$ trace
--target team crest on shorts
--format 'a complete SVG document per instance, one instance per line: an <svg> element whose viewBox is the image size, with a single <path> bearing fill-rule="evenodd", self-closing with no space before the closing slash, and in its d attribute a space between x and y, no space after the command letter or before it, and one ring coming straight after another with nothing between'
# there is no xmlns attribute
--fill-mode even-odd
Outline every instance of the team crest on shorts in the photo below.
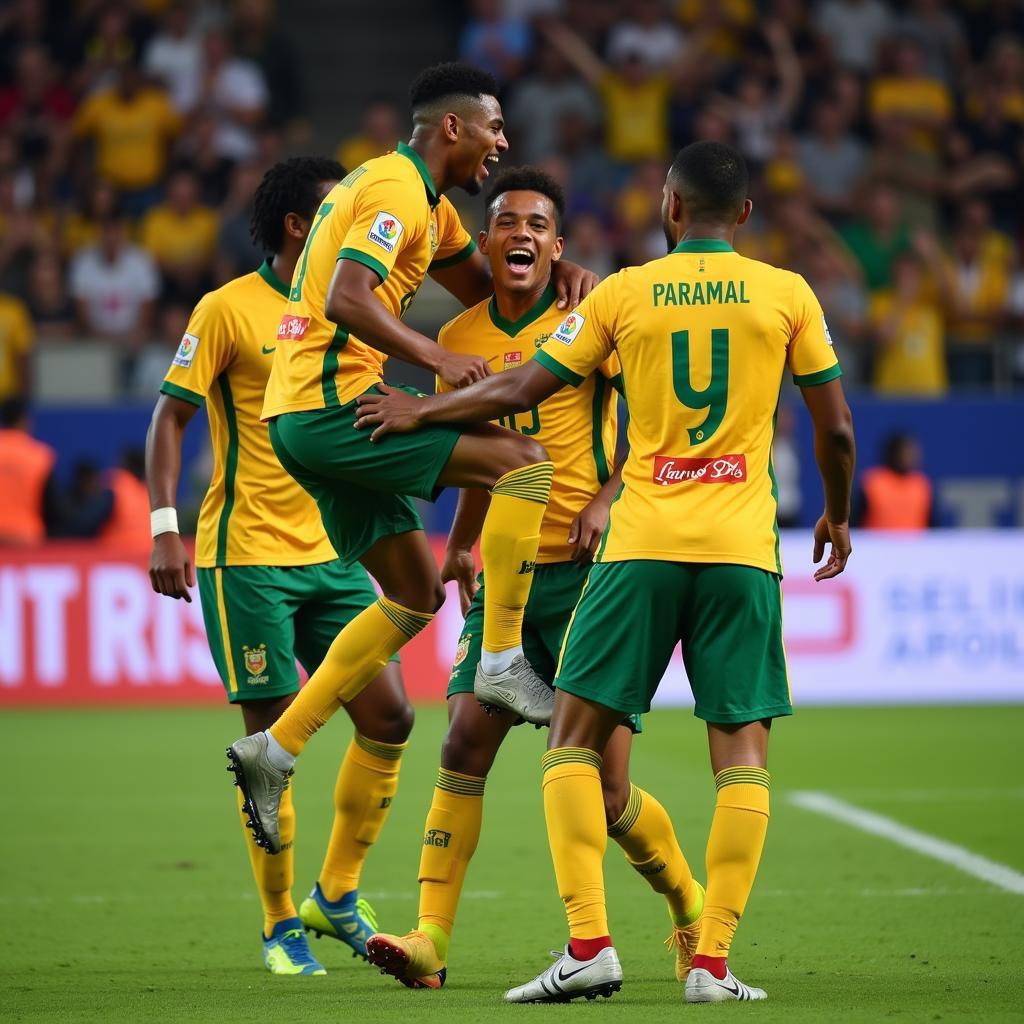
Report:
<svg viewBox="0 0 1024 1024"><path fill-rule="evenodd" d="M268 681L269 677L265 672L267 665L267 653L266 644L261 643L257 646L251 647L243 644L243 650L245 665L249 675L247 681L248 685L259 685L264 684Z"/></svg>
<svg viewBox="0 0 1024 1024"><path fill-rule="evenodd" d="M472 638L472 634L464 634L460 639L457 646L454 658L454 665L459 665L464 661L468 654L470 645Z"/></svg>

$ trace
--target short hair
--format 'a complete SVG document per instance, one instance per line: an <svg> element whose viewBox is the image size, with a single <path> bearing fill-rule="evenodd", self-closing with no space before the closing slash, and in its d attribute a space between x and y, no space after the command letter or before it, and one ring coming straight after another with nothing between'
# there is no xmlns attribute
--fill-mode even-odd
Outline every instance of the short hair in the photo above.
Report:
<svg viewBox="0 0 1024 1024"><path fill-rule="evenodd" d="M5 399L0 405L0 427L9 429L16 427L25 417L27 413L27 403L21 398L16 396Z"/></svg>
<svg viewBox="0 0 1024 1024"><path fill-rule="evenodd" d="M346 170L336 160L319 157L296 157L275 164L266 172L255 193L250 229L251 236L255 244L266 252L275 254L280 251L284 238L284 218L289 213L296 213L307 219L312 218L321 202L318 187L322 182L340 180L346 176Z"/></svg>
<svg viewBox="0 0 1024 1024"><path fill-rule="evenodd" d="M687 145L677 154L669 171L669 184L685 203L691 220L705 220L724 223L738 219L748 195L749 175L745 160L736 148L717 141L705 140Z"/></svg>
<svg viewBox="0 0 1024 1024"><path fill-rule="evenodd" d="M532 191L546 196L554 206L556 231L560 233L565 209L565 199L563 189L552 176L536 167L529 166L511 167L501 173L495 182L486 200L485 215L485 226L489 228L497 198L510 191Z"/></svg>
<svg viewBox="0 0 1024 1024"><path fill-rule="evenodd" d="M417 76L410 86L409 93L410 106L414 114L418 111L452 97L479 99L485 96L497 96L498 88L495 78L489 73L459 62L444 62L428 67Z"/></svg>

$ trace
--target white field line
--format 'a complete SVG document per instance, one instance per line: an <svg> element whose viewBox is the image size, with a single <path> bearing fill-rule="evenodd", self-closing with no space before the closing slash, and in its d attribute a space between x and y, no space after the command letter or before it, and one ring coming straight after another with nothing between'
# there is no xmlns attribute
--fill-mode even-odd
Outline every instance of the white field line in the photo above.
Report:
<svg viewBox="0 0 1024 1024"><path fill-rule="evenodd" d="M1024 895L1024 875L1009 867L974 853L965 848L908 827L890 818L860 808L825 793L809 791L792 792L789 799L792 804L845 823L864 832L885 838L897 844L954 867L963 872L1012 893Z"/></svg>

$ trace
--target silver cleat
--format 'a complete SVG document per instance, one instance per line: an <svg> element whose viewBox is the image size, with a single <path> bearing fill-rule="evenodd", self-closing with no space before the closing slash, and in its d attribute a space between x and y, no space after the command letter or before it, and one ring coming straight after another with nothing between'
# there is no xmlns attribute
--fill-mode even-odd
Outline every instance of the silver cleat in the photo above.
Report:
<svg viewBox="0 0 1024 1024"><path fill-rule="evenodd" d="M567 1002L581 997L592 1001L599 996L609 998L621 989L623 974L615 949L609 946L599 952L591 961L579 961L573 958L567 945L563 951L552 951L555 962L532 981L507 991L503 999L509 1003L548 1003Z"/></svg>
<svg viewBox="0 0 1024 1024"><path fill-rule="evenodd" d="M229 761L228 770L234 773L236 782L243 794L245 812L249 815L246 825L253 831L255 844L271 854L279 853L281 849L279 814L283 792L287 789L293 769L284 771L274 766L267 757L267 737L261 732L236 740L226 751Z"/></svg>
<svg viewBox="0 0 1024 1024"><path fill-rule="evenodd" d="M474 684L474 696L485 708L489 707L512 712L533 725L540 726L550 724L554 700L554 690L540 678L523 655L518 655L504 672L492 675L484 673L482 665L477 666Z"/></svg>

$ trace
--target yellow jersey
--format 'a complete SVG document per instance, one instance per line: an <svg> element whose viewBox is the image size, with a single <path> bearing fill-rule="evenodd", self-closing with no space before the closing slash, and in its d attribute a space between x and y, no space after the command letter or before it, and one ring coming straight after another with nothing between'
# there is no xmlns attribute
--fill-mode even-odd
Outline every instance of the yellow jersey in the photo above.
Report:
<svg viewBox="0 0 1024 1024"><path fill-rule="evenodd" d="M149 210L143 219L140 234L141 245L163 266L174 267L187 267L208 261L215 253L220 222L217 211L204 205L197 205L181 216L167 204L161 204Z"/></svg>
<svg viewBox="0 0 1024 1024"><path fill-rule="evenodd" d="M0 400L15 396L26 382L19 379L19 365L28 355L33 345L33 329L32 322L28 309L22 301L13 295L0 294Z"/></svg>
<svg viewBox="0 0 1024 1024"><path fill-rule="evenodd" d="M798 386L818 385L841 375L822 312L809 286L799 275L742 257L722 240L684 240L666 257L621 272L603 281L555 331L534 358L558 377L577 387L614 352L619 356L630 418L627 433L630 449L623 471L623 489L614 504L597 561L652 560L749 565L781 574L777 521L777 491L771 459L774 421L784 370L788 365Z"/></svg>
<svg viewBox="0 0 1024 1024"><path fill-rule="evenodd" d="M476 247L451 203L437 193L428 170L417 152L400 143L396 151L359 166L330 191L320 206L295 271L287 305L278 328L278 346L263 408L263 419L289 412L345 405L382 380L385 355L329 320L325 313L327 293L338 259L354 260L373 270L381 280L374 293L389 312L401 318L429 270L449 266L469 257Z"/></svg>
<svg viewBox="0 0 1024 1024"><path fill-rule="evenodd" d="M555 468L549 502L542 523L537 563L569 562L574 549L566 541L573 518L592 500L614 470L617 429L617 397L614 386L621 386L617 356L613 353L575 388L565 388L529 411L497 420L498 424L534 438L546 448ZM554 286L549 285L536 304L514 323L502 318L493 297L463 312L443 327L437 341L447 351L485 357L494 372L515 368L533 357L565 317L557 307ZM452 390L438 377L437 392Z"/></svg>
<svg viewBox="0 0 1024 1024"><path fill-rule="evenodd" d="M940 396L948 389L948 382L945 353L945 334L943 314L938 302L921 299L899 310L896 328L890 344L877 346L873 384L876 391L892 395ZM869 306L869 323L880 329L894 315L895 299L891 293L885 292L873 297Z"/></svg>
<svg viewBox="0 0 1024 1024"><path fill-rule="evenodd" d="M278 463L265 425L259 417L275 346L273 339L288 293L288 286L277 278L267 260L254 272L231 281L203 297L195 309L160 391L199 406L206 401L214 459L213 474L201 508L196 541L196 566L203 567L249 565L291 566L321 563L337 558L323 527L315 502Z"/></svg>

